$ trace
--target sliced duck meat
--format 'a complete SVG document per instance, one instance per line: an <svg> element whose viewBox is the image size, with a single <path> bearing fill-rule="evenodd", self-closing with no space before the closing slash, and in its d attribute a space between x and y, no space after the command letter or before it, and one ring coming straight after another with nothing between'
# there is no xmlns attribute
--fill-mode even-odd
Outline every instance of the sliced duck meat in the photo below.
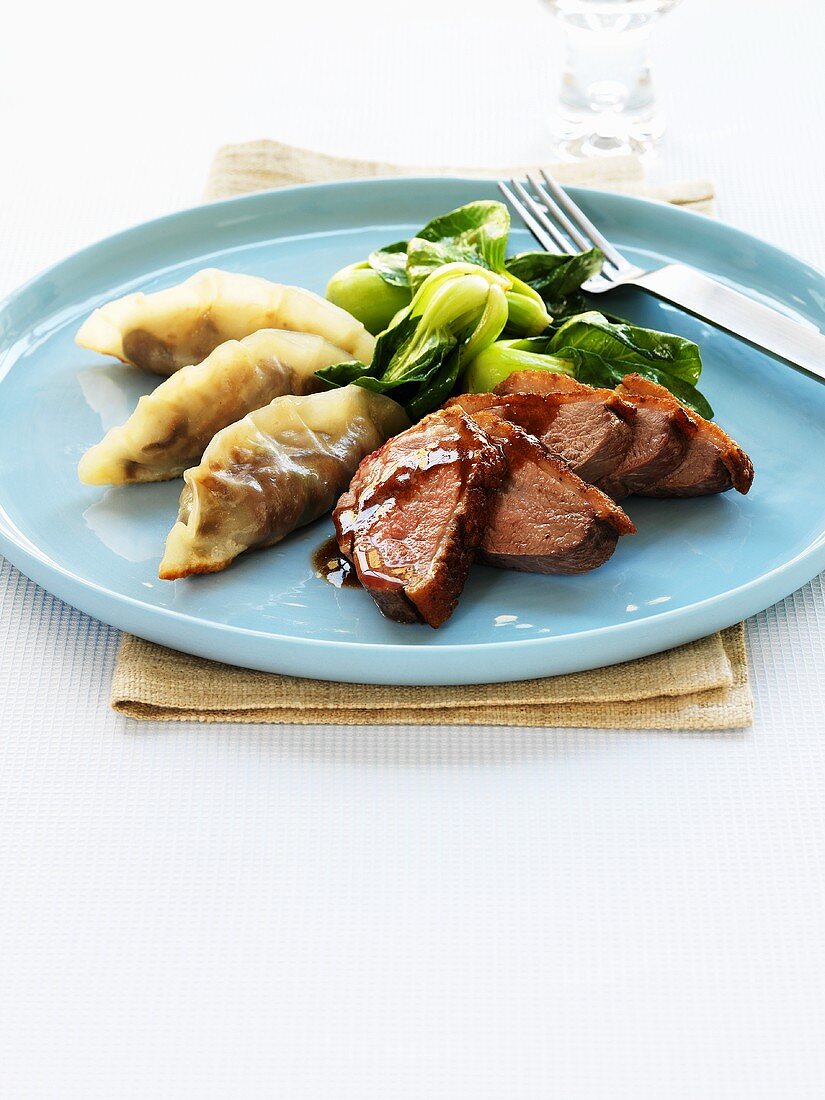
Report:
<svg viewBox="0 0 825 1100"><path fill-rule="evenodd" d="M433 413L397 436L362 461L347 491L340 499L333 515L340 551L353 562L359 579L386 617L401 622L424 622L437 628L453 613L486 527L493 491L507 473L503 450L458 407Z"/></svg>
<svg viewBox="0 0 825 1100"><path fill-rule="evenodd" d="M718 425L701 417L692 410L687 409L666 389L633 373L625 377L617 391L631 401L644 397L653 397L660 401L684 409L696 425L696 431L690 436L684 457L677 467L654 483L635 490L640 495L655 497L689 497L721 493L733 488L743 494L748 492L752 484L754 472L750 457Z"/></svg>
<svg viewBox="0 0 825 1100"><path fill-rule="evenodd" d="M613 390L588 386L564 374L541 370L515 372L497 386L495 392L503 394L528 393L543 395L557 410L550 429L542 438L549 448L562 456L584 481L595 482L611 475L626 455L631 444L636 409Z"/></svg>
<svg viewBox="0 0 825 1100"><path fill-rule="evenodd" d="M686 408L672 399L668 391L662 391L668 395L664 398L658 394L623 394L625 398L635 406L636 411L630 448L621 463L612 474L596 482L597 486L615 500L620 500L631 494L641 494L658 484L681 465L686 456L690 440L699 431L696 422Z"/></svg>
<svg viewBox="0 0 825 1100"><path fill-rule="evenodd" d="M493 412L485 411L472 414L476 424L503 450L507 463L507 473L494 494L479 555L482 561L503 568L543 574L574 574L586 572L603 564L614 552L619 536L636 531L633 522L611 499L582 480L535 438L516 425L505 421Z"/></svg>
<svg viewBox="0 0 825 1100"><path fill-rule="evenodd" d="M563 459L585 481L595 481L612 474L622 461L631 444L636 409L611 390L598 390L578 383L564 375L545 371L523 371L510 376L501 386L510 382L510 378L522 378L522 389L499 393L499 386L494 394L467 394L452 399L448 404L456 403L471 412L485 408L493 410L538 438ZM534 375L537 379L534 392L528 389Z"/></svg>

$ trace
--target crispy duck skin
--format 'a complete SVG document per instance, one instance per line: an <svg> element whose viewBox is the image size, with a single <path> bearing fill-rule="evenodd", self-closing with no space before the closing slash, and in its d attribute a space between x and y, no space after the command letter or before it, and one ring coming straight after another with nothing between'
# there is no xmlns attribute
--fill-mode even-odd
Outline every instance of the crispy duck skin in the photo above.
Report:
<svg viewBox="0 0 825 1100"><path fill-rule="evenodd" d="M650 396L683 409L696 424L696 430L690 437L685 455L679 466L651 485L635 490L641 495L656 497L689 497L722 493L732 488L745 495L752 485L754 471L751 460L741 447L716 424L687 409L666 389L636 374L626 375L617 391L630 402Z"/></svg>

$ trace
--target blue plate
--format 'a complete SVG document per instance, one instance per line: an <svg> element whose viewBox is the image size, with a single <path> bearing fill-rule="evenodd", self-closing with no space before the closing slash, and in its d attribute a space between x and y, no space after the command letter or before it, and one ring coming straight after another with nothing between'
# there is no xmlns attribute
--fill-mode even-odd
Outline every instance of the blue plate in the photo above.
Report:
<svg viewBox="0 0 825 1100"><path fill-rule="evenodd" d="M83 318L100 303L134 290L155 290L180 281L205 265L252 273L322 291L331 272L386 242L403 238L434 216L473 199L498 196L492 182L457 178L341 182L256 194L183 211L118 234L60 263L13 294L0 308L0 549L16 566L56 595L108 623L168 646L238 665L317 678L380 683L431 684L513 680L602 666L671 647L738 621L785 596L825 567L825 388L708 326L633 291L615 292L610 309L638 323L684 334L702 345L705 364L701 385L722 424L752 455L757 475L751 494L680 501L630 501L626 507L639 529L604 567L585 577L550 578L475 567L454 618L438 631L386 622L363 591L334 589L313 574L311 553L332 530L328 519L294 534L275 548L245 555L222 574L167 583L155 575L166 533L175 518L180 482L103 490L82 486L75 475L78 458L110 426L123 420L158 379L77 348L72 339ZM822 274L778 249L712 220L663 204L593 191L573 191L585 210L632 259L644 266L680 259L822 327L825 279ZM513 249L532 247L526 233L513 231Z"/></svg>

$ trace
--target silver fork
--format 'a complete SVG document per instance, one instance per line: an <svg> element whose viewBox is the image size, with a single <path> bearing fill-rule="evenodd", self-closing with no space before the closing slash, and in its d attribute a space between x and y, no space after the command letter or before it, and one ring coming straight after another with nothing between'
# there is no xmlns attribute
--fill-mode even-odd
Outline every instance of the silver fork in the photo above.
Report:
<svg viewBox="0 0 825 1100"><path fill-rule="evenodd" d="M542 247L551 252L560 251L572 254L598 246L606 258L602 270L583 285L591 293L602 293L623 285L636 286L730 333L816 379L825 382L825 336L815 329L797 321L728 287L687 265L671 264L650 271L633 265L611 244L548 172L541 171L541 181L534 173L526 175L531 191L518 180L498 184L500 189Z"/></svg>

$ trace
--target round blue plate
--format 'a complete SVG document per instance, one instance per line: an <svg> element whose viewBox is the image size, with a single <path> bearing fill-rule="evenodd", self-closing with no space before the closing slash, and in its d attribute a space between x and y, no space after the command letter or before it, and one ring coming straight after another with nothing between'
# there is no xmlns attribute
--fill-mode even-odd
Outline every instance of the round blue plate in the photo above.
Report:
<svg viewBox="0 0 825 1100"><path fill-rule="evenodd" d="M75 464L109 426L121 422L158 379L77 348L72 339L83 318L100 303L137 289L154 290L179 282L205 265L253 273L323 291L330 273L386 242L404 238L434 216L473 199L498 197L492 182L466 179L400 179L327 184L256 194L187 210L120 233L63 261L16 292L0 308L0 549L14 564L52 593L108 623L171 647L233 664L318 678L373 683L440 684L512 680L590 668L623 661L692 640L750 615L781 598L825 568L825 388L698 321L632 290L612 292L610 310L642 324L684 334L702 345L705 365L701 385L722 424L752 455L757 475L752 493L683 501L628 501L639 534L622 540L612 560L590 575L557 579L474 567L456 615L439 631L385 621L364 591L334 589L313 574L311 553L332 530L328 519L296 533L277 547L245 555L222 574L167 583L155 574L166 534L175 518L180 483L96 490L78 483ZM683 260L822 327L825 276L780 250L712 220L663 204L593 191L573 191L585 210L631 259L644 265ZM512 250L533 247L528 234L513 230Z"/></svg>

